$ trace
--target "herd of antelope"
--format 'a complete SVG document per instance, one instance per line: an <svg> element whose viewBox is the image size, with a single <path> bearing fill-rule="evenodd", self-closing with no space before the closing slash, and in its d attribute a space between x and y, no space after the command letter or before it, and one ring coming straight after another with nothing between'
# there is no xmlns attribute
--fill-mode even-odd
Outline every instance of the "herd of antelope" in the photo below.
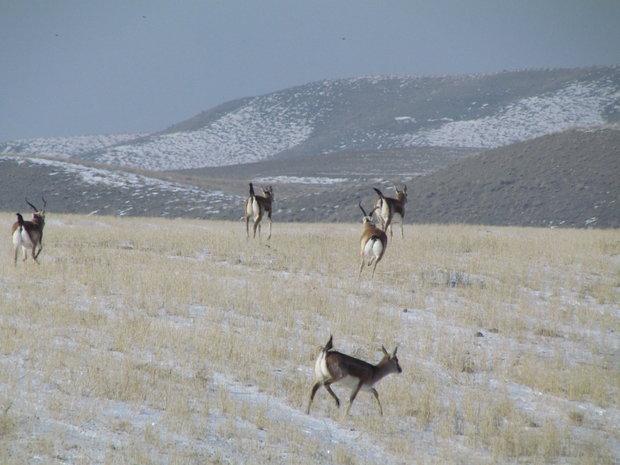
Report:
<svg viewBox="0 0 620 465"><path fill-rule="evenodd" d="M352 389L346 411L347 416L352 404L360 390L371 392L376 400L382 416L383 411L375 385L388 374L402 372L396 356L397 348L390 354L382 345L383 358L375 365L354 357L344 354L333 349L333 338L331 335L326 345L322 347L315 364L315 379L306 411L309 415L311 405L317 391L322 385L340 407L340 401L330 386L337 383L349 384ZM358 205L363 214L362 221L362 232L360 240L360 251L361 261L359 274L360 278L365 265L373 265L372 274L373 279L377 265L383 257L387 247L387 230L392 238L392 223L396 214L400 217L401 237L404 237L403 226L407 196L407 189L405 185L402 190L395 187L396 198L386 197L379 189L375 188L378 198L373 208L368 214L360 201ZM16 266L20 247L25 261L30 249L32 258L38 264L38 259L43 247L42 243L45 218L46 199L42 196L43 208L39 209L26 199L26 203L34 210L31 221L25 221L21 214L17 213L17 220L12 226L12 239L14 247L14 262ZM257 230L260 236L262 218L266 215L269 221L269 239L271 238L273 203L274 198L272 186L262 188L262 195L255 192L254 185L249 183L249 197L244 201L244 219L246 227L246 236L250 237L249 224L251 218L253 225L253 235L255 239Z"/></svg>
<svg viewBox="0 0 620 465"><path fill-rule="evenodd" d="M384 377L392 373L401 373L402 371L396 356L397 348L390 354L382 345L383 358L375 365L354 357L333 350L333 338L331 334L328 342L321 350L315 362L315 381L312 387L306 413L309 414L312 402L319 388L323 386L336 402L336 406L340 408L340 400L331 388L332 384L340 383L347 384L352 388L346 412L348 415L353 402L361 389L372 393L377 402L380 414L384 414L375 385ZM392 225L395 215L400 216L401 237L404 237L403 227L407 197L407 187L398 188L394 186L396 198L386 197L379 189L373 188L379 197L369 215L359 201L359 207L363 214L362 221L362 232L360 240L360 250L361 262L359 272L360 278L364 267L373 265L372 274L373 279L378 262L382 259L387 247L387 230L393 238ZM266 213L269 220L269 240L271 236L273 200L273 186L262 188L263 195L256 194L252 183L249 183L249 195L244 204L244 216L247 237L249 238L249 219L253 219L253 238L258 228L260 238L260 222ZM376 222L373 216L375 212L378 218Z"/></svg>

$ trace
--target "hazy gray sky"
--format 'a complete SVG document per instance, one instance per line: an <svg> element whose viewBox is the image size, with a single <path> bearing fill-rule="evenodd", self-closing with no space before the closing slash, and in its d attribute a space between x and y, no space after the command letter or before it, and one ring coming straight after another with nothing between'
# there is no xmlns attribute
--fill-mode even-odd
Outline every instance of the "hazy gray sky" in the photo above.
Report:
<svg viewBox="0 0 620 465"><path fill-rule="evenodd" d="M620 63L620 0L512 0L347 1L329 0L283 1L267 0L242 1L85 0L0 0L0 140L25 137L144 131L158 130L232 98L265 93L314 80L372 74L447 74L489 72L507 69L539 67L571 67Z"/></svg>

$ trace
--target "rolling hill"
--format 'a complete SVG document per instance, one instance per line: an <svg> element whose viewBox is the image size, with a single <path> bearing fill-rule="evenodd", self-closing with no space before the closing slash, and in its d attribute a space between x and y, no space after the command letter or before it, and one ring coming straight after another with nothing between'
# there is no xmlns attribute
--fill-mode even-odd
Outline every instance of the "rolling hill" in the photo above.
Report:
<svg viewBox="0 0 620 465"><path fill-rule="evenodd" d="M464 158L425 176L416 177L409 185L408 222L423 223L458 223L504 225L581 227L620 227L620 126L614 125L592 129L573 129L486 151L476 155ZM360 195L358 190L341 193L341 204L348 205L346 219L355 220L358 216L355 206ZM342 212L332 211L325 220L343 219ZM371 202L371 189L367 187L365 201Z"/></svg>
<svg viewBox="0 0 620 465"><path fill-rule="evenodd" d="M48 140L14 141L0 144L0 153L64 156L97 163L158 171L234 165L280 158L300 157L347 151L369 151L435 146L447 147L492 148L577 126L592 126L620 120L620 67L601 67L597 68L516 71L485 75L430 77L393 77L387 76L319 81L257 97L245 98L225 103L157 133L115 136L94 137L89 147L84 137Z"/></svg>
<svg viewBox="0 0 620 465"><path fill-rule="evenodd" d="M274 185L276 193L275 221L358 221L357 200L373 201L372 185L388 189L395 183L408 183L410 195L407 222L466 223L587 227L616 227L620 225L618 205L620 93L620 67L502 72L492 75L417 78L373 77L317 82L269 94L225 103L157 133L22 140L0 143L0 210L16 211L24 207L23 197L47 193L52 211L126 215L239 219L248 181Z"/></svg>

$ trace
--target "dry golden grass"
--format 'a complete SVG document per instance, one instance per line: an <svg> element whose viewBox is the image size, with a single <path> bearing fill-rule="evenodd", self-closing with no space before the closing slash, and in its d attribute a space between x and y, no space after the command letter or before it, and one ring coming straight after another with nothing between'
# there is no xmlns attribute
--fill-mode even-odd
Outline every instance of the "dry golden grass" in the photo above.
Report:
<svg viewBox="0 0 620 465"><path fill-rule="evenodd" d="M449 226L407 226L404 239L393 238L373 280L357 278L359 225L275 224L272 241L246 241L242 223L176 220L99 218L49 214L40 267L28 261L13 268L9 234L0 246L3 262L0 287L0 463L27 463L39 456L44 463L418 463L614 463L620 439L617 428L620 371L617 362L620 233L616 232ZM314 357L331 332L337 348L370 361L378 361L381 343L391 348L398 343L403 374L390 376L378 386L386 416L380 417L372 397L362 392L345 420L324 391L319 391L310 417L302 413L309 393ZM8 228L13 216L4 213L0 219ZM334 388L344 402L348 392Z"/></svg>

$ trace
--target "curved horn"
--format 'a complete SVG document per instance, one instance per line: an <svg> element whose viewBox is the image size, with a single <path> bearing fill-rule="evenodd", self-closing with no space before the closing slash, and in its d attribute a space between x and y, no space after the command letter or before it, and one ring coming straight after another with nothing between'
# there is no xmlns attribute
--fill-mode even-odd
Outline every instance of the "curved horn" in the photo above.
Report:
<svg viewBox="0 0 620 465"><path fill-rule="evenodd" d="M31 203L26 199L28 198L25 198L26 203L36 212L39 210Z"/></svg>
<svg viewBox="0 0 620 465"><path fill-rule="evenodd" d="M41 195L43 203L43 210L45 210L47 202L46 201L42 193L42 197Z"/></svg>
<svg viewBox="0 0 620 465"><path fill-rule="evenodd" d="M359 205L359 207L363 213L364 215L364 217L367 217L368 216L366 212L363 208L360 200Z"/></svg>

